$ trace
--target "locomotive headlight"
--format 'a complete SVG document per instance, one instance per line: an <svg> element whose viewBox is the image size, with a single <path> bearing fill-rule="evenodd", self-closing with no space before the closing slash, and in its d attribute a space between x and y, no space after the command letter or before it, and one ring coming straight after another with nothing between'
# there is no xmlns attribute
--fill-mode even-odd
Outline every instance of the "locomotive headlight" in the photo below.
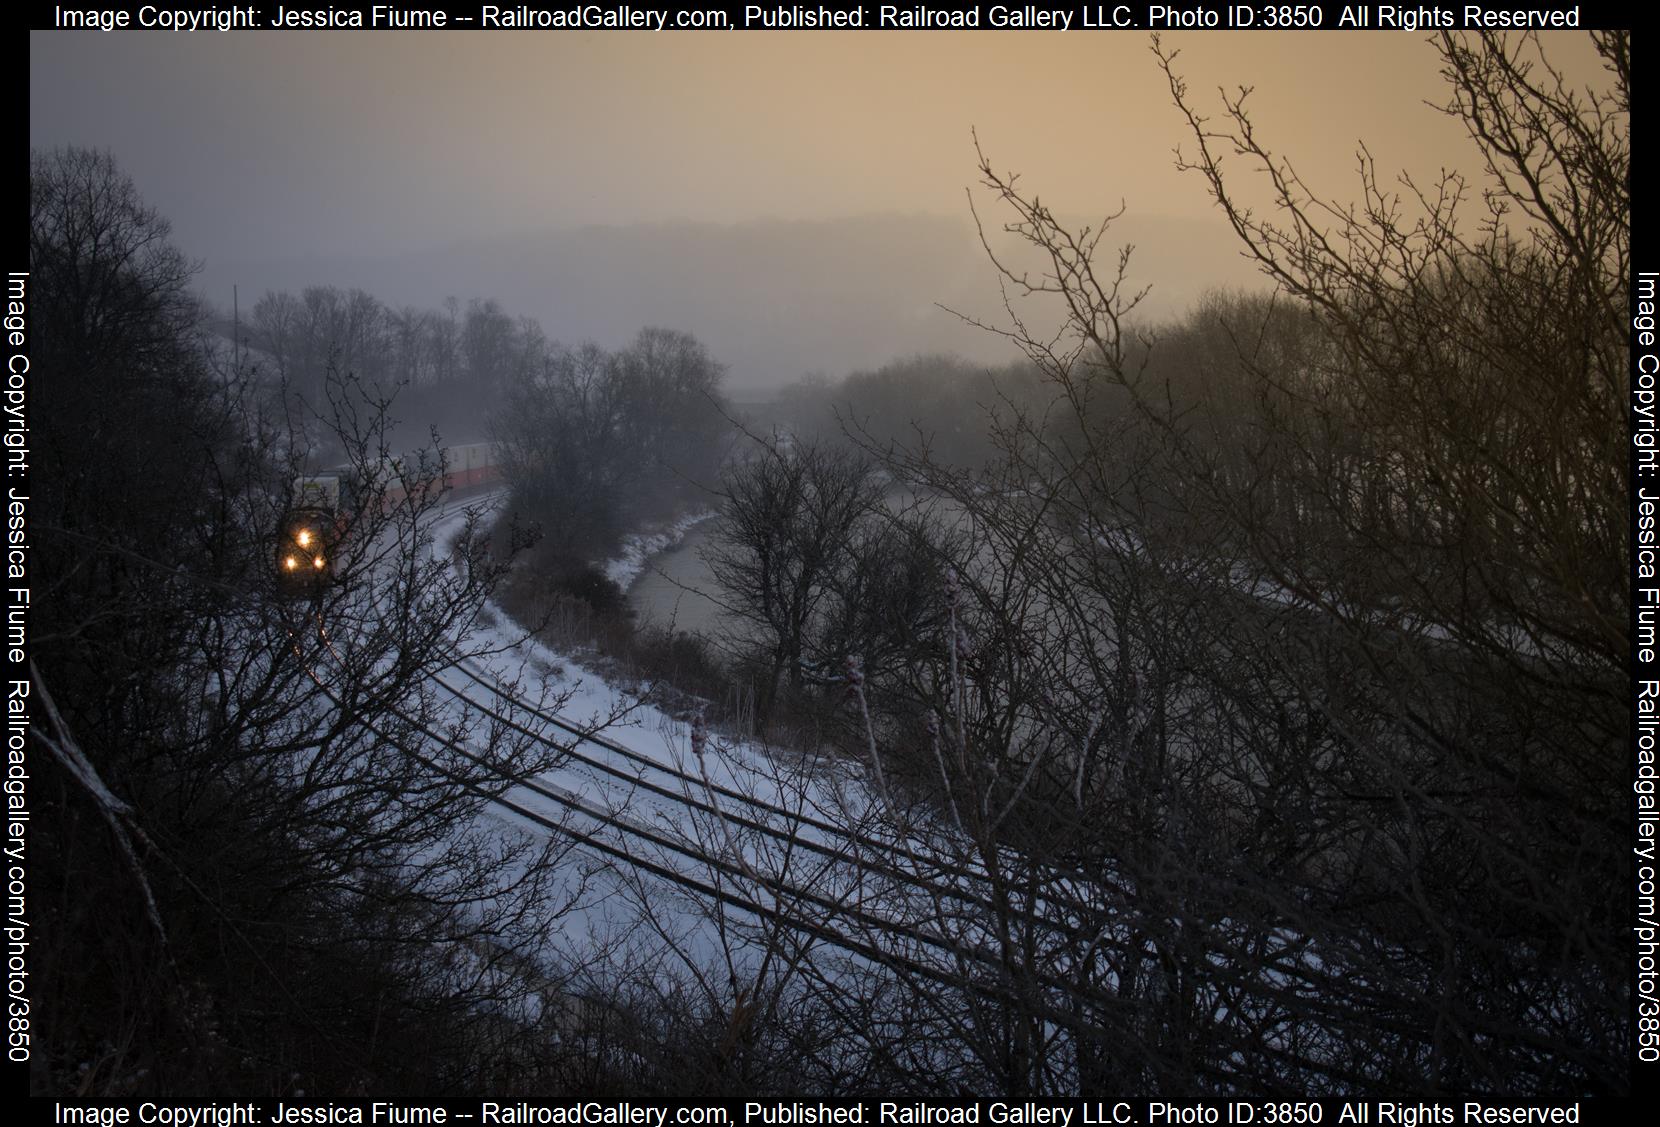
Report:
<svg viewBox="0 0 1660 1127"><path fill-rule="evenodd" d="M313 558L313 565L315 569L322 569L327 565L324 557L320 555Z"/></svg>
<svg viewBox="0 0 1660 1127"><path fill-rule="evenodd" d="M312 532L308 529L302 528L297 535L297 541L300 547L304 548L310 546L312 539Z"/></svg>
<svg viewBox="0 0 1660 1127"><path fill-rule="evenodd" d="M292 555L288 555L283 561L285 569L290 570L296 569L298 565L298 560Z"/></svg>

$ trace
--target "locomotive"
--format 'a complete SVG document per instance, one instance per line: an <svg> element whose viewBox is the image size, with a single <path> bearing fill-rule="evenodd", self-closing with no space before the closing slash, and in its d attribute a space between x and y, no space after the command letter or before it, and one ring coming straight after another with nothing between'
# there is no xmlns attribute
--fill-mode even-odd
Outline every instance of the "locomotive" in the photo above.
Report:
<svg viewBox="0 0 1660 1127"><path fill-rule="evenodd" d="M382 511L402 501L419 484L406 476L406 467L419 463L389 457L367 466L367 474L354 467L341 467L298 477L293 483L290 501L279 527L275 569L281 588L293 592L318 592L336 578L336 555L354 520L370 497ZM446 490L468 490L500 481L500 471L493 443L473 443L441 449L442 487ZM436 483L439 475L435 472L429 482Z"/></svg>
<svg viewBox="0 0 1660 1127"><path fill-rule="evenodd" d="M346 513L341 504L342 473L301 476L294 482L290 505L282 518L277 547L277 576L282 586L292 589L319 589L333 578L335 550L343 534Z"/></svg>

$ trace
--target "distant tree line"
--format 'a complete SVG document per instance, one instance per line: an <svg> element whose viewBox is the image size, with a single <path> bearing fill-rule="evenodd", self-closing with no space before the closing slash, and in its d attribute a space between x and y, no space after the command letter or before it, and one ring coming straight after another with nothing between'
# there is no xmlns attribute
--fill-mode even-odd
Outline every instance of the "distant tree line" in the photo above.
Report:
<svg viewBox="0 0 1660 1127"><path fill-rule="evenodd" d="M998 456L995 435L996 421L1037 405L1046 394L1040 371L1024 360L992 367L937 353L897 360L876 369L857 371L835 380L817 373L786 386L780 394L777 415L794 436L807 440L885 448L926 449L932 458L944 464L972 467Z"/></svg>
<svg viewBox="0 0 1660 1127"><path fill-rule="evenodd" d="M464 306L452 296L438 310L389 306L363 290L316 284L294 292L268 292L255 303L242 330L243 343L269 356L270 376L280 380L294 401L322 411L331 374L346 374L383 394L398 393L399 414L439 425L447 438L480 438L490 405L499 401L507 387L538 370L549 348L541 326L533 317L511 317L495 299L473 299Z"/></svg>
<svg viewBox="0 0 1660 1127"><path fill-rule="evenodd" d="M611 352L590 343L571 347L549 340L534 317L512 318L494 299L447 300L441 309L391 308L363 290L318 285L299 292L269 292L253 306L244 343L266 355L291 404L313 413L326 409L330 381L343 375L396 401L396 415L420 423L419 436L435 424L447 438L490 436L500 442L517 516L535 523L558 551L595 554L614 548L619 535L642 522L674 513L711 481L723 455L726 406L719 392L724 370L690 334L659 328L645 328L627 346Z"/></svg>

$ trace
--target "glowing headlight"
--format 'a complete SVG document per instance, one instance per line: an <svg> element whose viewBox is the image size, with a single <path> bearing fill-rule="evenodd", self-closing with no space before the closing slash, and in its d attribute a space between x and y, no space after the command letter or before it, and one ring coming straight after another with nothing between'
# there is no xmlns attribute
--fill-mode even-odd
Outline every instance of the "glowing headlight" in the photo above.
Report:
<svg viewBox="0 0 1660 1127"><path fill-rule="evenodd" d="M293 570L297 568L298 564L296 557L290 555L285 558L283 562L285 569L289 570Z"/></svg>
<svg viewBox="0 0 1660 1127"><path fill-rule="evenodd" d="M310 529L301 529L297 535L297 541L300 547L310 547L312 536Z"/></svg>
<svg viewBox="0 0 1660 1127"><path fill-rule="evenodd" d="M320 570L325 567L325 559L323 556L319 555L313 558L313 567Z"/></svg>

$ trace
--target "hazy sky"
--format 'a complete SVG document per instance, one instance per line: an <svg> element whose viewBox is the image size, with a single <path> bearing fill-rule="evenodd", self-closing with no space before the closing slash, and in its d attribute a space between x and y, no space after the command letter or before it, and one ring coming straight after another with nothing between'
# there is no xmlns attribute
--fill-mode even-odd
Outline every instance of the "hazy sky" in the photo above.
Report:
<svg viewBox="0 0 1660 1127"><path fill-rule="evenodd" d="M109 146L196 252L235 256L386 251L424 242L524 228L673 219L733 221L762 216L817 218L886 211L957 214L973 175L972 126L997 163L1016 168L1059 208L1088 212L1123 196L1134 210L1193 215L1207 210L1200 184L1171 168L1179 123L1143 35L1112 33L252 33L212 34L34 33L31 62L31 143ZM1436 57L1419 34L1170 34L1195 91L1252 83L1263 129L1315 179L1344 187L1357 139L1364 137L1381 163L1431 170L1466 158L1460 127L1420 103L1439 96Z"/></svg>
<svg viewBox="0 0 1660 1127"><path fill-rule="evenodd" d="M211 262L382 256L525 231L678 220L730 223L899 213L968 218L964 190L976 180L971 127L997 166L1014 169L1057 212L1089 218L1125 200L1133 216L1213 217L1200 181L1172 167L1183 129L1143 33L981 33L518 33L246 32L195 34L35 32L31 37L31 144L107 146L173 226L180 247ZM1436 55L1422 34L1396 33L1169 33L1193 91L1214 109L1217 86L1252 85L1260 132L1318 188L1352 196L1355 145L1363 137L1382 168L1407 168L1425 177L1470 159L1462 127L1424 103L1443 100ZM1556 44L1562 57L1590 57L1577 35Z"/></svg>

